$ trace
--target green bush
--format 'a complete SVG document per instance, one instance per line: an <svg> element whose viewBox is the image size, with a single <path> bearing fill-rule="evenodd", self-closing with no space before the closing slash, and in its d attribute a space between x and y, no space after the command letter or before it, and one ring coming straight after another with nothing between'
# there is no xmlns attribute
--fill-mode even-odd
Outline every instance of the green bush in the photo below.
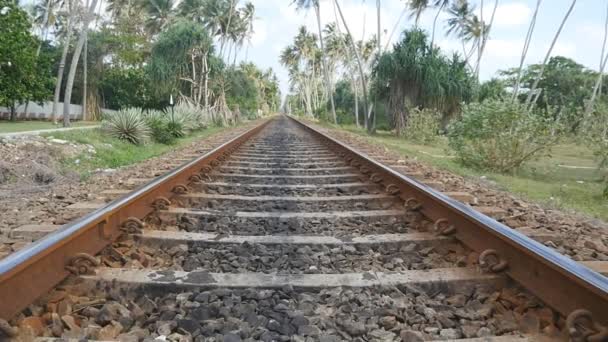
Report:
<svg viewBox="0 0 608 342"><path fill-rule="evenodd" d="M558 142L558 133L561 127L557 121L548 119L537 113L526 110L522 104L498 100L489 100L482 103L472 103L464 107L462 117L448 127L449 146L455 151L457 157L462 164L483 170L502 172L511 172L530 160L540 157L549 152L550 148Z"/></svg>
<svg viewBox="0 0 608 342"><path fill-rule="evenodd" d="M103 130L110 135L119 139L127 141L133 144L142 144L149 138L150 131L145 118L142 114L141 109L135 108L130 108L106 114L104 116L102 124Z"/></svg>
<svg viewBox="0 0 608 342"><path fill-rule="evenodd" d="M433 109L423 109L413 108L410 112L405 128L402 132L402 135L407 139L422 144L429 144L437 140L440 127L441 114Z"/></svg>
<svg viewBox="0 0 608 342"><path fill-rule="evenodd" d="M172 121L181 123L181 124L185 130L194 131L203 129L208 126L209 117L207 112L203 109L186 102L182 102L175 106L173 110L173 116Z"/></svg>
<svg viewBox="0 0 608 342"><path fill-rule="evenodd" d="M161 117L153 115L154 116L148 116L147 121L149 127L150 127L152 139L157 142L163 144L168 145L175 144L176 138L170 131L167 125L169 123Z"/></svg>
<svg viewBox="0 0 608 342"><path fill-rule="evenodd" d="M604 198L608 198L608 115L608 105L601 102L596 103L594 112L584 119L581 129L582 136L585 143L593 152L598 164L598 169L602 175L605 186L603 193Z"/></svg>

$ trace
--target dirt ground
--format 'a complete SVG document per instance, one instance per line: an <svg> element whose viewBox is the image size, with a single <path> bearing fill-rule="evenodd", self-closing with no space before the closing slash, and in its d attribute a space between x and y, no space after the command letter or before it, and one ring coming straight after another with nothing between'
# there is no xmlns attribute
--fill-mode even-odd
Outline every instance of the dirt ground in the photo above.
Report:
<svg viewBox="0 0 608 342"><path fill-rule="evenodd" d="M451 191L466 192L474 195L478 201L477 205L500 208L506 210L507 214L497 220L514 229L524 228L548 230L555 233L555 239L543 242L547 246L553 248L577 261L608 261L608 223L576 213L560 211L524 200L507 192L498 189L492 183L477 179L470 179L448 172L440 170L411 158L402 156L381 146L373 145L356 135L345 131L315 125L316 128L328 134L361 150L373 151L373 155L382 155L395 161L387 164L396 164L403 165L403 170L424 174L424 182L433 181L442 183L442 191L447 192Z"/></svg>
<svg viewBox="0 0 608 342"><path fill-rule="evenodd" d="M73 157L82 153L95 154L93 146L72 143L63 140L33 136L20 136L0 139L0 259L32 242L21 239L11 238L9 232L23 225L40 224L62 225L83 214L67 208L69 205L79 202L99 202L105 199L98 195L104 190L125 188L125 184L129 178L142 178L159 176L171 168L167 165L174 159L197 153L219 145L230 137L251 127L253 122L238 127L225 130L141 163L115 169L99 170L86 181L81 181L77 173L60 172L60 159Z"/></svg>

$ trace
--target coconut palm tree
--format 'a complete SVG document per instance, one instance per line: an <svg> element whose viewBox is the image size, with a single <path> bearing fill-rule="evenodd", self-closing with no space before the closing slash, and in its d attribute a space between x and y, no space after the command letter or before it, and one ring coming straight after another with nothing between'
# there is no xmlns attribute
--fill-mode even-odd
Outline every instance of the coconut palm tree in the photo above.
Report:
<svg viewBox="0 0 608 342"><path fill-rule="evenodd" d="M322 28L321 23L319 0L293 0L292 4L295 4L297 9L301 9L308 10L312 7L314 9L317 21L318 34L321 52L321 62L325 79L326 91L330 100L331 106L331 111L333 120L337 125L337 118L335 108L334 96L327 66L326 55L324 44Z"/></svg>
<svg viewBox="0 0 608 342"><path fill-rule="evenodd" d="M435 0L433 4L434 6L438 8L438 9L434 18L433 22L431 40L431 46L435 45L434 44L436 28L437 21L441 12L443 11L445 7L449 4L450 0Z"/></svg>
<svg viewBox="0 0 608 342"><path fill-rule="evenodd" d="M361 79L362 88L363 92L363 102L364 112L367 116L368 110L368 95L367 84L362 60L348 25L345 20L341 7L338 0L334 0L335 5L345 29L346 29L350 44L353 51ZM368 131L371 132L373 128L369 119L369 117L366 117L366 122Z"/></svg>
<svg viewBox="0 0 608 342"><path fill-rule="evenodd" d="M147 16L145 25L147 30L153 35L155 35L162 31L170 22L173 18L174 14L173 8L174 4L173 0L139 0L141 1L140 5L146 14Z"/></svg>
<svg viewBox="0 0 608 342"><path fill-rule="evenodd" d="M55 85L53 105L51 115L51 119L55 122L59 109L59 104L61 89L64 73L67 57L69 51L71 38L73 33L73 24L75 20L75 9L72 0L68 0L64 2L62 7L66 14L66 30L61 30L59 36L62 36L61 31L63 31L63 48L57 72L57 80Z"/></svg>
<svg viewBox="0 0 608 342"><path fill-rule="evenodd" d="M408 4L409 9L411 13L410 14L410 18L414 18L415 20L415 27L419 27L419 21L422 14L429 6L430 4L430 0L410 0Z"/></svg>
<svg viewBox="0 0 608 342"><path fill-rule="evenodd" d="M475 70L475 76L479 84L479 75L481 59L484 51L485 51L485 47L492 27L499 1L495 0L494 6L492 12L489 23L486 28L482 33L480 43L481 43L479 49L478 53L478 57Z"/></svg>
<svg viewBox="0 0 608 342"><path fill-rule="evenodd" d="M531 109L534 103L532 100L532 98L535 93L537 87L542 77L547 63L550 57L552 51L562 31L565 24L573 10L578 0L573 0L564 17L561 22L559 27L546 54L540 70L531 88L528 93L525 104L526 106L530 105L529 109ZM538 94L536 97L538 98Z"/></svg>
<svg viewBox="0 0 608 342"><path fill-rule="evenodd" d="M604 34L601 53L600 58L599 72L592 93L591 97L586 105L584 118L586 118L593 111L594 103L599 92L601 94L600 90L603 79L604 70L607 62L608 62L608 55L605 56L605 52L606 44L608 37L608 8L607 6Z"/></svg>
<svg viewBox="0 0 608 342"><path fill-rule="evenodd" d="M536 22L537 15L541 4L542 0L537 0L535 8L526 36L520 60L520 63L517 71L517 75L515 79L515 83L513 87L512 102L514 102L518 95L519 89L522 79L522 74L523 66L529 47L532 37Z"/></svg>
<svg viewBox="0 0 608 342"><path fill-rule="evenodd" d="M89 25L93 18L98 0L92 0L85 12L83 18L82 29L76 46L74 51L66 84L64 99L63 122L64 127L70 127L70 107L72 91L78 63L87 35Z"/></svg>

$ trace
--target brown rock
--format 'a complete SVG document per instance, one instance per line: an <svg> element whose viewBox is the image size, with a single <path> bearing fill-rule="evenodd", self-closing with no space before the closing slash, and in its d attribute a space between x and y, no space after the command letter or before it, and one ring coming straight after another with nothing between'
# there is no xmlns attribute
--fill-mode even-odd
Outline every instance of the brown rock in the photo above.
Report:
<svg viewBox="0 0 608 342"><path fill-rule="evenodd" d="M119 323L115 321L112 321L112 322L101 329L98 334L98 339L101 340L112 340L122 332L123 326Z"/></svg>
<svg viewBox="0 0 608 342"><path fill-rule="evenodd" d="M73 316L69 315L65 315L61 317L61 318L63 322L69 330L80 330L80 327L76 322Z"/></svg>
<svg viewBox="0 0 608 342"><path fill-rule="evenodd" d="M519 328L522 332L532 334L538 334L540 331L540 321L538 316L530 312L527 312L520 318L519 323Z"/></svg>
<svg viewBox="0 0 608 342"><path fill-rule="evenodd" d="M43 322L41 318L37 316L31 316L25 318L20 322L19 327L26 330L30 330L33 334L35 336L40 336L44 331L45 327Z"/></svg>

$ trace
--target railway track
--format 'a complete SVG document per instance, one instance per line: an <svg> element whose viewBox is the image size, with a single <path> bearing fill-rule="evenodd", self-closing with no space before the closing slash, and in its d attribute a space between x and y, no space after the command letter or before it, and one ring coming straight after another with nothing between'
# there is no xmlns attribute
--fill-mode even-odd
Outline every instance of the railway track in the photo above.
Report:
<svg viewBox="0 0 608 342"><path fill-rule="evenodd" d="M590 269L569 259L461 203L408 178L300 122L285 116L267 121L211 151L158 178L133 181L146 183L136 189L110 192L120 198L80 218L0 262L0 329L5 339L26 340L45 337L127 341L162 339L174 341L238 341L242 340L287 341L341 341L411 341L479 338L492 341L571 340L604 341L608 339L608 279Z"/></svg>

